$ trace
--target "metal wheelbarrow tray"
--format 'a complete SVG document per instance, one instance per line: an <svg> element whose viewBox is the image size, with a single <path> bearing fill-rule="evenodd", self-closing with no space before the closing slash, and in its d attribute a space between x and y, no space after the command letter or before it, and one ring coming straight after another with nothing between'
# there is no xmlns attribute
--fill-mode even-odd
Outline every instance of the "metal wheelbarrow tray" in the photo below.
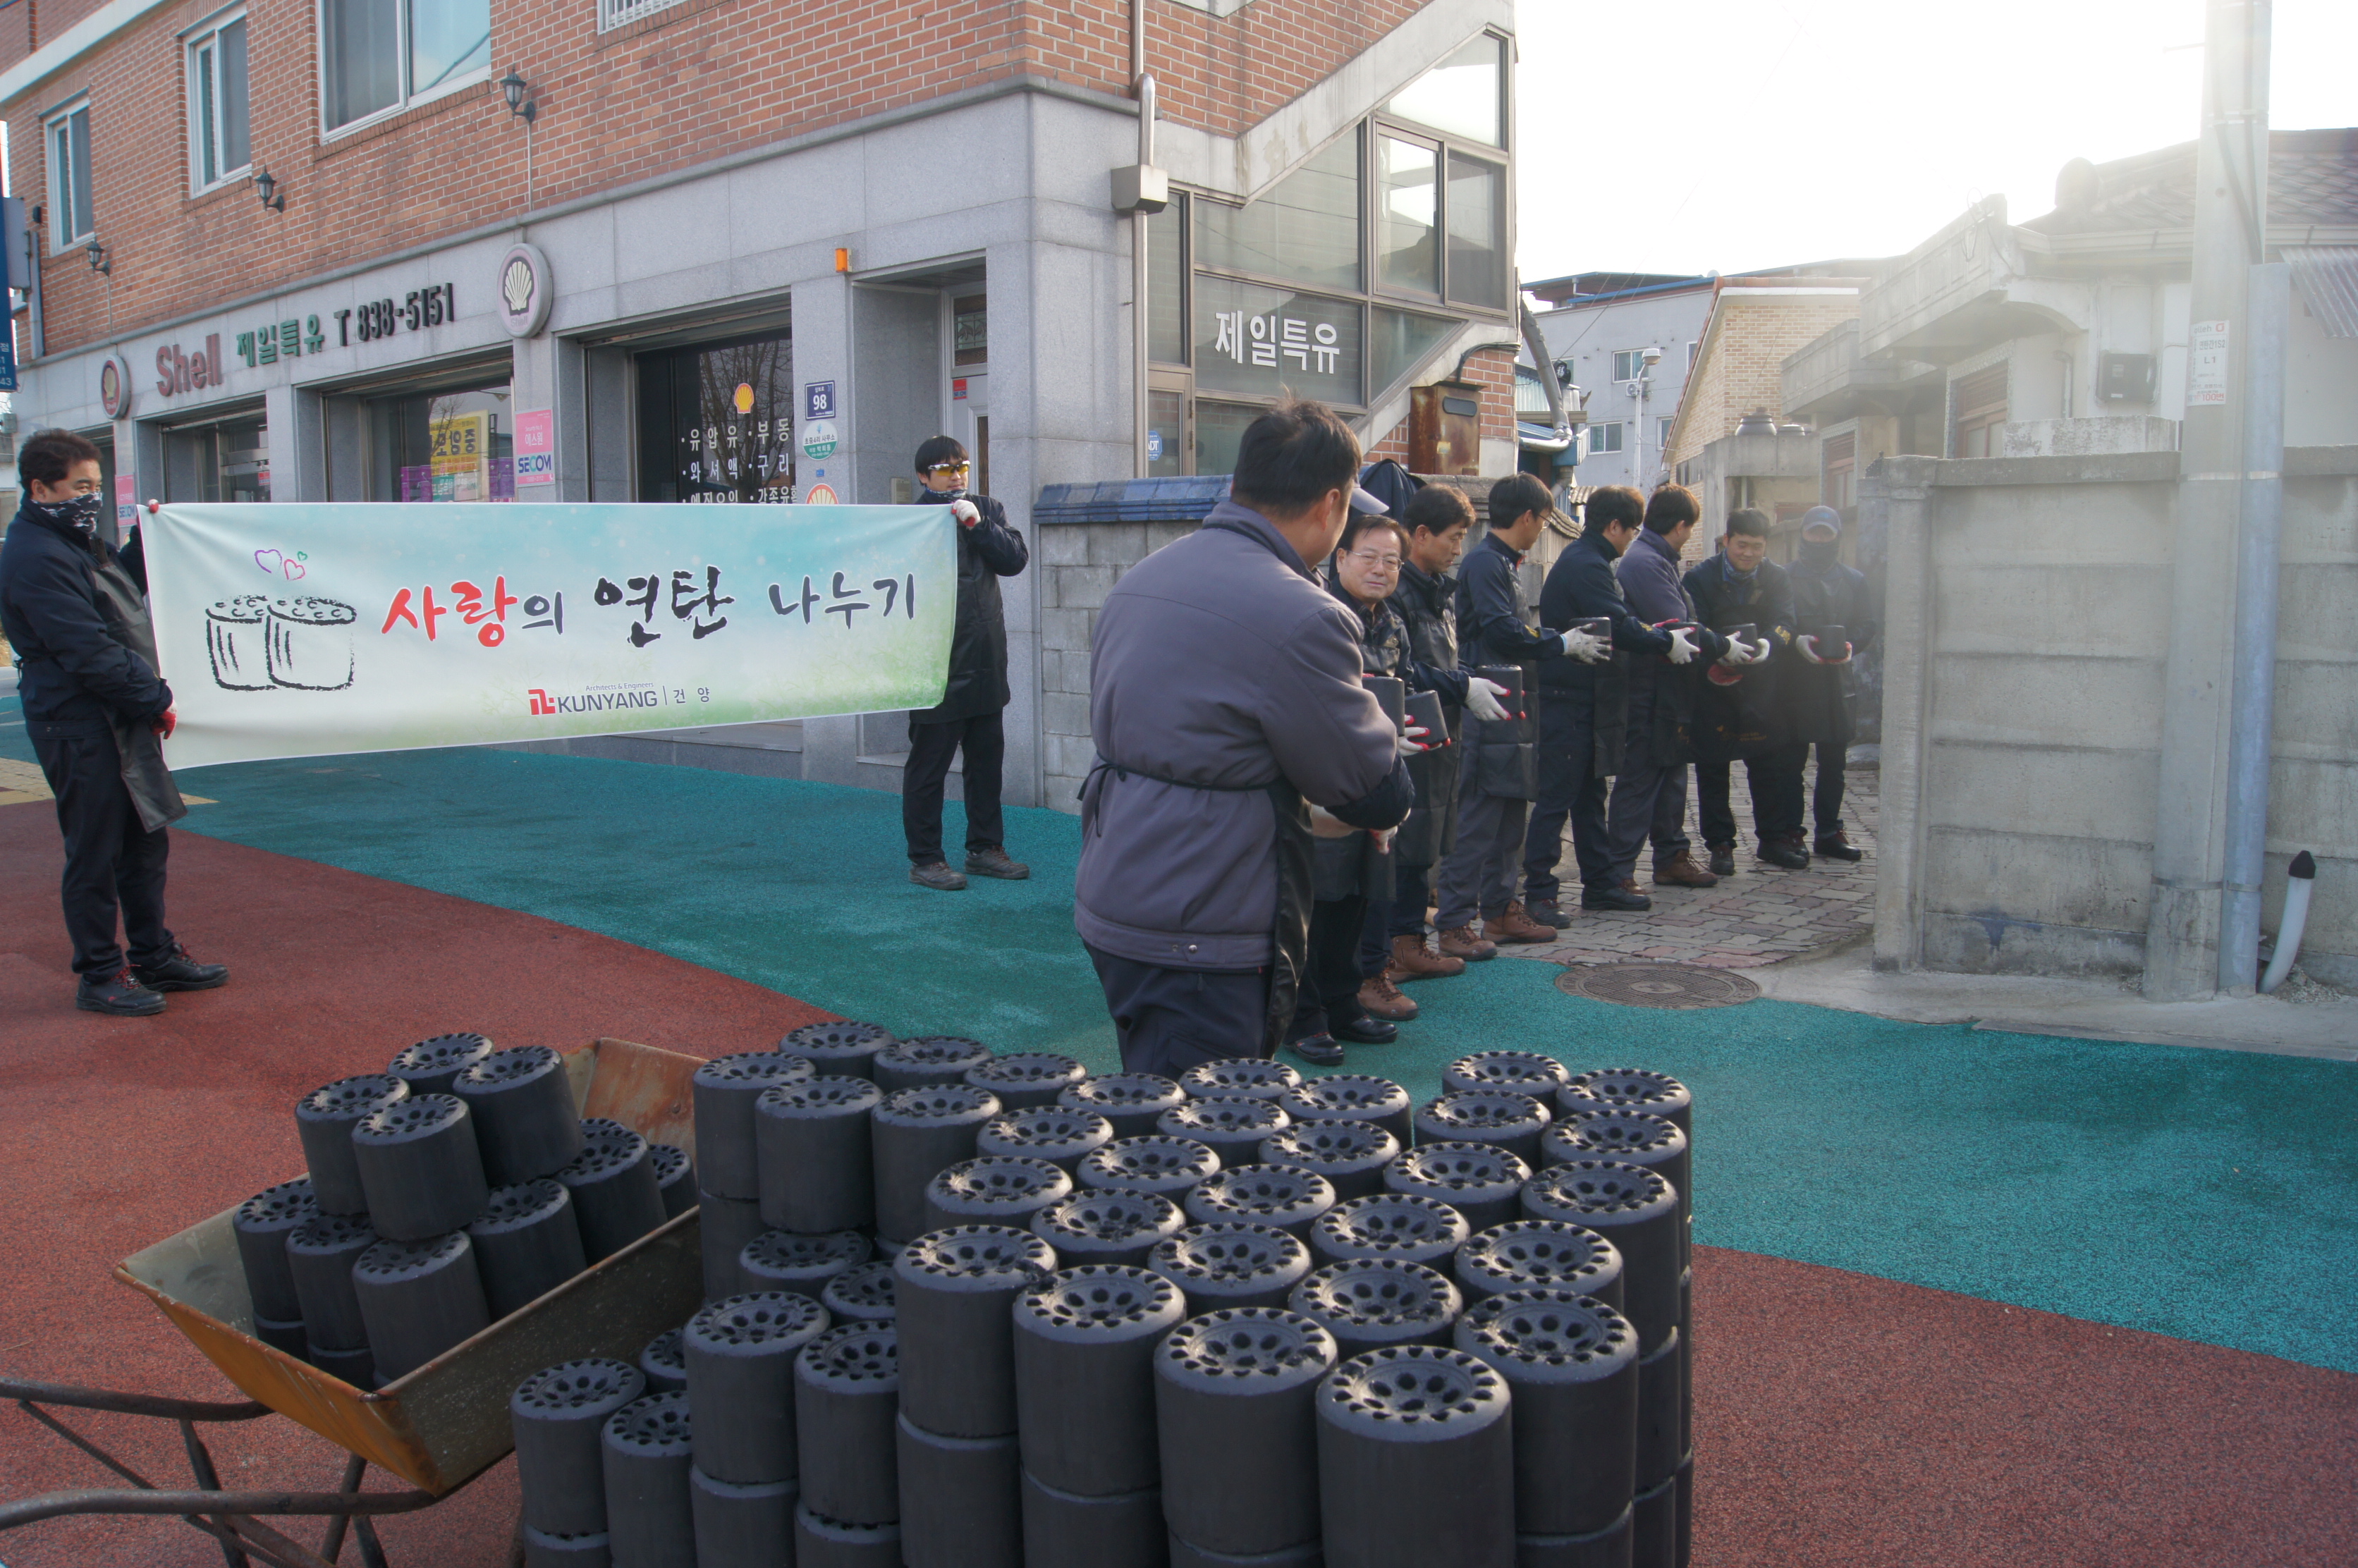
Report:
<svg viewBox="0 0 2358 1568"><path fill-rule="evenodd" d="M690 1317L702 1298L698 1210L691 1209L379 1390L362 1390L252 1336L253 1311L232 1227L233 1206L123 1260L115 1278L149 1296L196 1347L248 1397L436 1498L451 1491L503 1456L513 1447L507 1399L519 1382L540 1368L580 1357L633 1359L648 1340ZM612 1119L657 1141L693 1150L692 1076L701 1059L619 1040L600 1039L564 1058L575 1100L583 1117Z"/></svg>

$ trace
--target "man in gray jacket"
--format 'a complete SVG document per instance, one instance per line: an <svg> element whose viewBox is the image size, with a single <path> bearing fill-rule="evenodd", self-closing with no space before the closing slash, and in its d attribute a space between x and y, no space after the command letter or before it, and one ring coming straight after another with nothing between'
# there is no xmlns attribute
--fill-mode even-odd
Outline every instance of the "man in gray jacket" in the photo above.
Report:
<svg viewBox="0 0 2358 1568"><path fill-rule="evenodd" d="M1364 684L1350 612L1317 583L1314 568L1332 554L1351 509L1384 510L1354 486L1360 449L1349 428L1320 404L1282 404L1254 421L1240 444L1231 498L1213 510L1199 531L1130 568L1099 610L1093 650L1091 722L1099 758L1083 791L1084 841L1076 880L1075 922L1108 997L1126 1070L1175 1076L1203 1060L1273 1054L1293 1015L1312 905L1310 806L1318 806L1350 827L1379 832L1397 827L1414 800L1400 738Z"/></svg>

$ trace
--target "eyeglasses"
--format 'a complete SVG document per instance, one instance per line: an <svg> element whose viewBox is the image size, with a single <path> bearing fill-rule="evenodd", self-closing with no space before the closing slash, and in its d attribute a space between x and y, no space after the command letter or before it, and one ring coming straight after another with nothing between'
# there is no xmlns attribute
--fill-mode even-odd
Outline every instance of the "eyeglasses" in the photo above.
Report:
<svg viewBox="0 0 2358 1568"><path fill-rule="evenodd" d="M971 466L969 461L939 463L928 466L923 471L928 475L962 473L970 471Z"/></svg>
<svg viewBox="0 0 2358 1568"><path fill-rule="evenodd" d="M1380 569L1399 570L1402 564L1402 557L1396 554L1371 554L1362 551L1354 551L1347 553L1347 557L1366 567Z"/></svg>

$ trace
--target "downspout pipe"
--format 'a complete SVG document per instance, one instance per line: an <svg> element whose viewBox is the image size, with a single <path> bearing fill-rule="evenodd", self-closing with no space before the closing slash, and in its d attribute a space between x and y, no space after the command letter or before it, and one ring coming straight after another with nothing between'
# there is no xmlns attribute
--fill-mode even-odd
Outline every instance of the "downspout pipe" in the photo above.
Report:
<svg viewBox="0 0 2358 1568"><path fill-rule="evenodd" d="M2283 421L2291 268L2281 262L2250 267L2246 289L2246 339L2243 447L2233 653L2219 989L2233 995L2250 995L2258 977L2258 951L2272 744L2283 506Z"/></svg>
<svg viewBox="0 0 2358 1568"><path fill-rule="evenodd" d="M1149 451L1151 419L1149 287L1150 275L1148 215L1142 211L1132 215L1132 317L1135 382L1133 389L1133 477L1147 478L1152 468ZM1141 169L1153 167L1154 124L1158 111L1157 84L1148 70L1148 0L1132 0L1130 10L1130 61L1134 92L1139 104L1138 161Z"/></svg>
<svg viewBox="0 0 2358 1568"><path fill-rule="evenodd" d="M1539 323L1529 304L1519 299L1520 334L1525 350L1531 353L1548 401L1553 435L1547 440L1524 443L1535 450L1554 453L1569 449L1574 438L1561 387Z"/></svg>

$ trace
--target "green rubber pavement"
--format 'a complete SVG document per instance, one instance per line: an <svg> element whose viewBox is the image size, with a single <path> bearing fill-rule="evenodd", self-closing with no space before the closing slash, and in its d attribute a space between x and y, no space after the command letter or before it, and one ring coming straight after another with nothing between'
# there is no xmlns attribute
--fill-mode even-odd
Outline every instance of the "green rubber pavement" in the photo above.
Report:
<svg viewBox="0 0 2358 1568"><path fill-rule="evenodd" d="M1355 1047L1350 1069L1400 1078L1420 1100L1436 1092L1441 1065L1473 1049L1542 1049L1575 1067L1639 1065L1674 1073L1697 1092L1697 1240L2358 1372L2358 1075L2345 1063L1923 1026L1771 1000L1698 1012L1622 1008L1563 994L1546 963L1503 958L1410 990L1425 1012L1392 1047ZM1116 1061L1098 989L1069 923L1077 819L1047 810L1010 810L1009 848L1034 877L944 895L906 882L895 795L689 769L469 749L227 766L183 775L184 788L221 802L194 809L183 828L561 921L674 955L897 1032L970 1034L1003 1050L1059 1050L1105 1071ZM13 711L0 711L0 752L29 757ZM518 968L519 986L563 986L565 976ZM399 962L397 955L354 953L354 963Z"/></svg>

